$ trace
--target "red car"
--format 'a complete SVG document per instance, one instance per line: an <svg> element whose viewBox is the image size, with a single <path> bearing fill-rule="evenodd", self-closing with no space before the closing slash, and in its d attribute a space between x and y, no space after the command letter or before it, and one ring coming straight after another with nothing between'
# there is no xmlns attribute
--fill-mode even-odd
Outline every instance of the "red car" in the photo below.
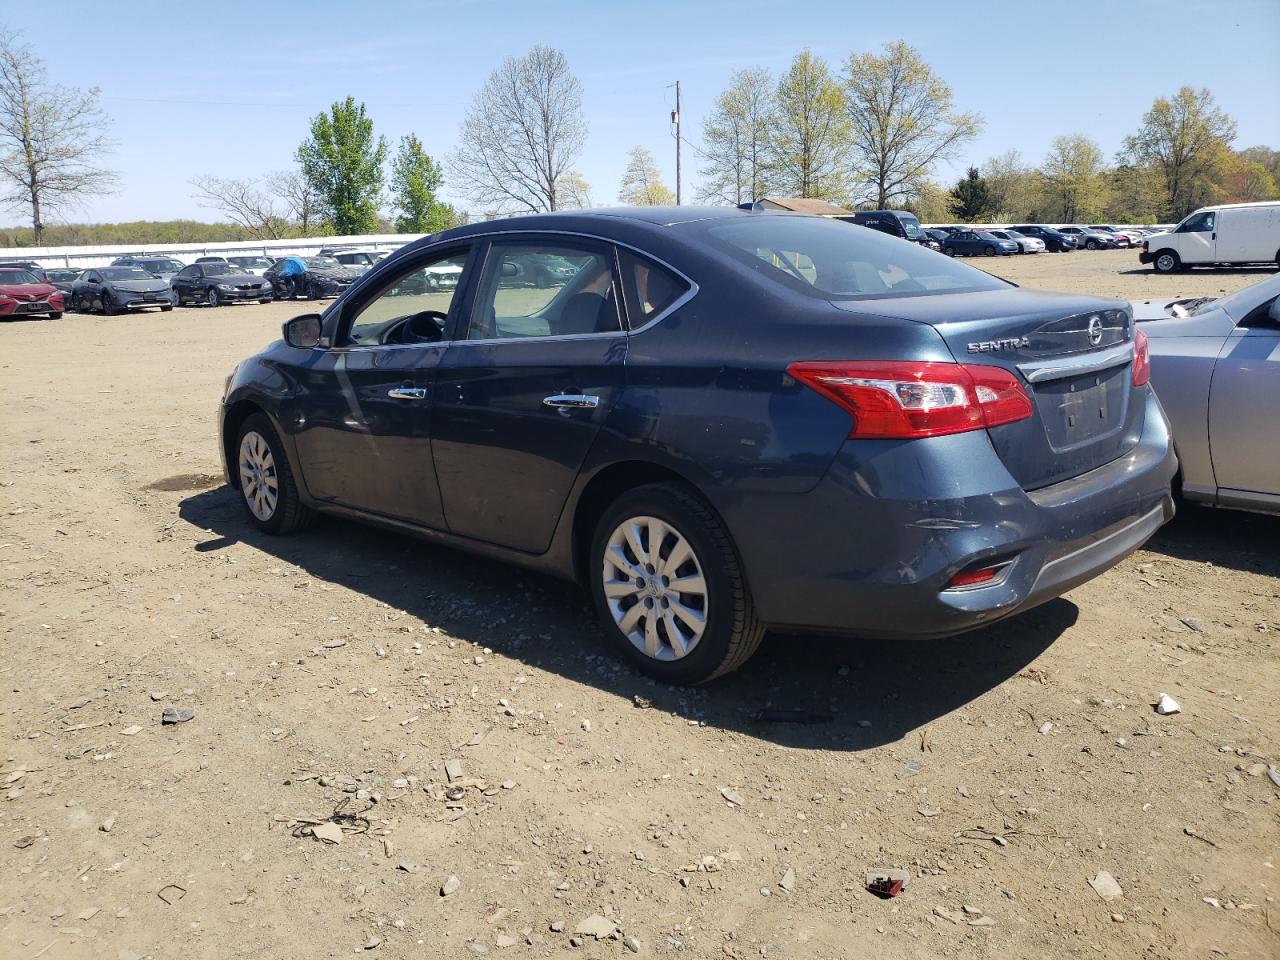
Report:
<svg viewBox="0 0 1280 960"><path fill-rule="evenodd" d="M0 267L0 318L19 316L46 315L52 319L62 318L64 309L64 293L49 283L40 281L34 274L24 269Z"/></svg>

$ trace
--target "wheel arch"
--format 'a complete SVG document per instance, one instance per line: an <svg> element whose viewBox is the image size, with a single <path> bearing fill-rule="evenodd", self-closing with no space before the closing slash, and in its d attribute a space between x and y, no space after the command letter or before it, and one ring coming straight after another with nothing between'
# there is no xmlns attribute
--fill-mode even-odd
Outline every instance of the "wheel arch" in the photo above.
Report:
<svg viewBox="0 0 1280 960"><path fill-rule="evenodd" d="M571 562L574 579L583 584L588 583L588 562L591 539L599 518L618 497L629 490L656 483L671 483L690 491L703 501L723 524L725 520L698 485L671 467L646 460L628 460L609 464L598 471L585 484L574 505L571 530Z"/></svg>

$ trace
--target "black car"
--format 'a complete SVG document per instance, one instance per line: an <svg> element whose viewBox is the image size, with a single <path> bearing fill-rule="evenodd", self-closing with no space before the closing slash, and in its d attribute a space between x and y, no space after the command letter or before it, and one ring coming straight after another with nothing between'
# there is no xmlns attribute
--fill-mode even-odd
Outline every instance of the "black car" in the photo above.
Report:
<svg viewBox="0 0 1280 960"><path fill-rule="evenodd" d="M577 580L587 587L612 643L641 669L665 682L702 682L744 664L769 626L878 638L939 637L983 626L1061 594L1135 551L1172 513L1171 481L1177 464L1164 415L1148 384L1145 342L1123 301L1025 290L916 245L823 218L725 208L655 207L540 215L467 225L421 239L374 267L326 310L288 320L280 340L240 363L227 379L220 410L221 455L249 522L270 535L301 530L321 512L359 519ZM569 282L548 288L502 283L529 257L559 257L578 266ZM461 274L452 290L404 294L406 277L446 264Z"/></svg>
<svg viewBox="0 0 1280 960"><path fill-rule="evenodd" d="M34 261L24 260L15 260L7 261L0 261L0 267L6 268L21 269L26 271L31 274L40 282L49 282L47 274L44 268Z"/></svg>
<svg viewBox="0 0 1280 960"><path fill-rule="evenodd" d="M155 307L167 312L174 309L168 282L136 267L108 267L86 269L72 284L72 299L77 310L86 313L98 311L108 316L120 313Z"/></svg>
<svg viewBox="0 0 1280 960"><path fill-rule="evenodd" d="M942 243L942 251L946 256L975 255L992 256L1017 254L1021 248L1016 241L1000 238L986 231L978 231L967 229L959 229L950 234Z"/></svg>
<svg viewBox="0 0 1280 960"><path fill-rule="evenodd" d="M51 268L45 271L48 282L63 292L68 311L74 309L72 290L75 281L83 271L72 268Z"/></svg>
<svg viewBox="0 0 1280 960"><path fill-rule="evenodd" d="M1074 237L1062 233L1051 227L1039 225L1017 225L1010 228L1028 237L1035 237L1044 241L1047 252L1071 252L1077 249L1077 243Z"/></svg>
<svg viewBox="0 0 1280 960"><path fill-rule="evenodd" d="M875 211L859 211L850 216L841 216L834 218L874 229L894 236L937 249L935 239L924 231L917 217L908 211L894 210L879 210Z"/></svg>
<svg viewBox="0 0 1280 960"><path fill-rule="evenodd" d="M263 279L270 283L278 299L293 299L299 296L312 300L338 296L362 275L361 271L343 265L331 256L318 255L310 257L289 257L278 260L263 274ZM302 260L305 270L300 276L281 276L281 269L287 260Z"/></svg>
<svg viewBox="0 0 1280 960"><path fill-rule="evenodd" d="M274 298L270 283L240 267L223 262L209 261L195 263L179 271L171 281L175 305L182 306L197 303L213 307L234 302L250 301L269 302Z"/></svg>
<svg viewBox="0 0 1280 960"><path fill-rule="evenodd" d="M940 228L929 228L924 231L927 236L937 244L937 249L941 250L941 244L950 236L952 231Z"/></svg>

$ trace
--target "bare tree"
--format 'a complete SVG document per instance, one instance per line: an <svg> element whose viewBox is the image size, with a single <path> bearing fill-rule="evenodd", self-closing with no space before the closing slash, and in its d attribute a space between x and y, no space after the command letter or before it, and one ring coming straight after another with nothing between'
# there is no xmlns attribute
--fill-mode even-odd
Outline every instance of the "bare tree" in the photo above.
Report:
<svg viewBox="0 0 1280 960"><path fill-rule="evenodd" d="M256 180L221 178L206 174L192 180L191 185L195 188L197 203L201 206L221 212L234 222L246 228L255 239L282 239L290 233L290 224L277 198L263 191Z"/></svg>
<svg viewBox="0 0 1280 960"><path fill-rule="evenodd" d="M287 212L287 217L304 237L323 223L323 199L308 180L298 170L288 171L278 171L267 176L263 185L267 192L280 200Z"/></svg>
<svg viewBox="0 0 1280 960"><path fill-rule="evenodd" d="M881 210L893 201L912 195L936 163L953 156L962 145L975 137L983 122L977 114L952 112L952 89L937 77L914 49L901 40L884 46L882 54L852 54L846 63L843 84L851 126L851 156L862 199L873 202Z"/></svg>
<svg viewBox="0 0 1280 960"><path fill-rule="evenodd" d="M764 67L736 71L729 85L715 100L712 111L703 122L703 152L708 164L700 170L704 183L699 192L699 198L737 204L758 200L768 192L771 173L769 137L774 120L773 79Z"/></svg>
<svg viewBox="0 0 1280 960"><path fill-rule="evenodd" d="M109 192L115 187L116 175L95 165L111 145L107 137L109 120L99 107L99 88L84 90L50 83L44 63L13 35L0 37L0 204L30 213L36 246L43 242L44 217L60 209L82 205L88 197Z"/></svg>
<svg viewBox="0 0 1280 960"><path fill-rule="evenodd" d="M536 44L525 57L506 59L476 95L463 122L458 148L450 159L455 178L467 186L472 200L487 207L533 212L554 211L563 205L562 182L580 153L586 140L587 124L583 114L580 82L571 73L563 52Z"/></svg>

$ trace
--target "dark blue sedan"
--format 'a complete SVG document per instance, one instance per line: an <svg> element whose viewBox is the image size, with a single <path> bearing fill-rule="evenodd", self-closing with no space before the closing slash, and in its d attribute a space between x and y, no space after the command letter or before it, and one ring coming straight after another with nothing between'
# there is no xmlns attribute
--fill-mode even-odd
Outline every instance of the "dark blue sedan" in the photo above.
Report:
<svg viewBox="0 0 1280 960"><path fill-rule="evenodd" d="M250 521L269 534L299 531L321 512L376 523L577 580L589 590L612 643L656 679L677 683L703 682L742 665L770 627L880 638L947 636L978 627L1048 600L1103 571L1143 543L1173 513L1170 485L1176 466L1165 417L1149 385L1145 340L1121 302L1028 291L899 239L818 218L737 209L633 208L508 219L460 227L413 243L374 266L322 314L306 314L285 323L283 340L241 363L227 380L220 426L228 482L240 491ZM542 260L562 268L563 282L541 286L528 278ZM415 281L443 270L460 278L448 289Z"/></svg>
<svg viewBox="0 0 1280 960"><path fill-rule="evenodd" d="M946 256L973 255L993 256L1000 255L1013 255L1019 252L1018 242L999 237L989 232L962 229L952 233L942 244L942 251Z"/></svg>

